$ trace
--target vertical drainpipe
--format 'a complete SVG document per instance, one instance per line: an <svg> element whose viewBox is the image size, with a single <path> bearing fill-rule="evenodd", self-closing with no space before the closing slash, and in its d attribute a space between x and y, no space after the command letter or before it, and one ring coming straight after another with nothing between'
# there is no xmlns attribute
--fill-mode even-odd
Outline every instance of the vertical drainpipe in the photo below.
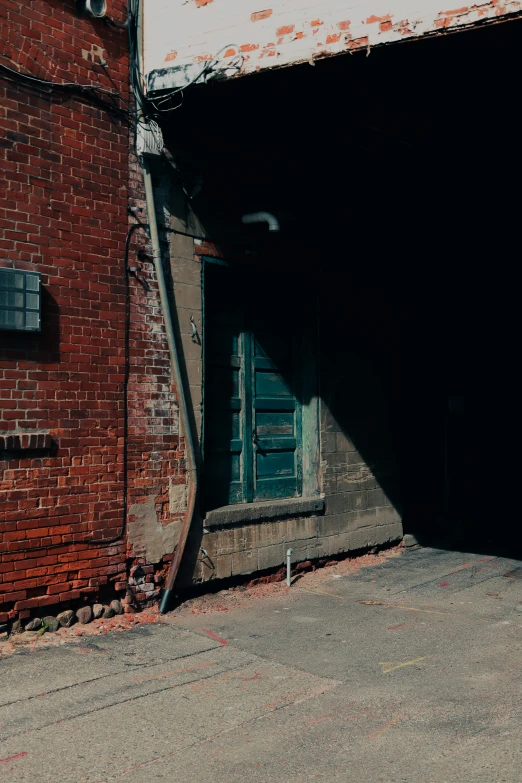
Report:
<svg viewBox="0 0 522 783"><path fill-rule="evenodd" d="M153 259L157 280L171 363L171 370L176 389L179 405L181 429L185 439L186 458L187 462L188 493L187 506L179 538L168 574L166 583L159 606L159 610L163 615L168 609L172 592L184 551L194 513L197 488L197 475L194 443L178 353L173 326L167 289L163 269L156 217L152 181L149 160L143 155L142 165L148 216L153 254Z"/></svg>
<svg viewBox="0 0 522 783"><path fill-rule="evenodd" d="M161 305L171 362L171 370L176 389L179 406L181 430L185 439L185 445L187 465L188 493L187 506L181 530L167 578L166 584L159 605L159 610L163 615L168 609L172 592L184 551L194 513L197 488L197 470L194 443L187 402L174 331L167 288L164 275L156 216L152 180L148 158L145 154L142 158L143 175L153 255L153 261L157 279Z"/></svg>
<svg viewBox="0 0 522 783"><path fill-rule="evenodd" d="M151 241L153 252L153 261L157 279L161 306L167 339L171 364L171 373L175 384L179 407L181 431L185 439L186 463L188 490L187 506L178 542L176 546L159 606L159 610L163 615L168 609L173 588L185 548L195 509L198 478L193 436L174 331L169 299L164 275L155 208L153 187L149 161L147 155L143 153L141 160ZM140 78L144 85L142 51L142 37L138 36ZM143 4L140 2L138 24L143 28ZM147 117L140 116L142 123L147 124ZM132 21L129 17L129 26Z"/></svg>

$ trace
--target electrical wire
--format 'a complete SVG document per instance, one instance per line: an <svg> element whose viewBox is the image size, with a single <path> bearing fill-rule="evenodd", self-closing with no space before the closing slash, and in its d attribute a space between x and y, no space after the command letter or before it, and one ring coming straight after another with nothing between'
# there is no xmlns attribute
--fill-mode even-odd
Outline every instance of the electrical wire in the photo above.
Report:
<svg viewBox="0 0 522 783"><path fill-rule="evenodd" d="M198 74L185 85L173 89L162 95L154 101L150 98L149 101L158 113L169 112L178 108L182 104L168 109L159 109L158 107L170 100L175 96L181 93L182 97L185 89L195 84L207 73L212 71L219 62L222 54L234 48L237 52L236 62L232 61L223 66L224 71L233 68L239 71L244 63L244 57L238 44L227 44L221 48L211 60L207 61Z"/></svg>
<svg viewBox="0 0 522 783"><path fill-rule="evenodd" d="M96 85L90 85L73 82L56 82L52 80L47 80L38 78L19 70L11 68L0 62L0 69L10 74L28 81L32 83L36 83L43 86L47 86L50 90L55 89L66 89L71 88L79 90L93 91L105 94L111 97L120 97L118 93L106 90Z"/></svg>
<svg viewBox="0 0 522 783"><path fill-rule="evenodd" d="M130 296L129 273L129 258L131 238L137 229L147 229L149 225L138 222L129 226L126 237L124 256L125 293L125 315L123 404L123 496L121 525L118 533L109 539L89 537L75 538L71 541L41 546L26 547L2 554L15 554L27 552L34 552L45 549L50 550L66 546L84 544L106 546L116 543L124 538L127 523L128 497L128 389L130 374Z"/></svg>
<svg viewBox="0 0 522 783"><path fill-rule="evenodd" d="M129 72L131 88L136 104L136 121L140 122L140 116L147 117L147 99L142 86L141 77L139 43L139 0L127 0L127 15L128 25L127 25L129 45Z"/></svg>
<svg viewBox="0 0 522 783"><path fill-rule="evenodd" d="M197 74L186 84L168 91L154 100L150 99L144 92L140 65L139 40L140 32L139 28L140 0L127 0L127 25L129 40L130 72L130 82L136 105L136 125L146 125L148 120L178 109L182 105L183 97L183 91L197 82L207 73L215 69L219 63L222 55L231 49L236 50L237 54L234 62L227 63L225 69L233 68L239 71L243 64L244 58L239 46L235 44L228 44L222 47L212 59L205 62ZM178 94L181 98L181 102L175 106L167 108L161 108Z"/></svg>
<svg viewBox="0 0 522 783"><path fill-rule="evenodd" d="M106 90L96 85L89 85L73 82L56 82L52 80L41 79L8 66L0 62L0 76L4 75L8 80L16 82L27 89L36 90L47 95L51 95L55 92L74 93L90 99L93 103L109 112L115 113L119 116L128 119L129 115L127 111L116 103L117 100L124 102L119 93ZM105 100L105 95L109 100Z"/></svg>

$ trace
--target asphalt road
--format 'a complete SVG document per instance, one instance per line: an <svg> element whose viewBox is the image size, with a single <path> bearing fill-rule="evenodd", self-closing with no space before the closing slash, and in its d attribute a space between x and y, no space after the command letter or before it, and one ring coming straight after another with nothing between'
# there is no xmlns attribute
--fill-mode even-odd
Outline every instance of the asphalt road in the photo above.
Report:
<svg viewBox="0 0 522 783"><path fill-rule="evenodd" d="M519 783L522 776L521 712L522 568L520 561L420 548L352 573L333 567L305 576L291 588L245 603L235 591L221 597L228 611L166 616L164 625L153 625L31 652L21 652L0 660L0 778L7 783L59 781L63 783L183 780L189 783L253 783L277 780L373 783Z"/></svg>

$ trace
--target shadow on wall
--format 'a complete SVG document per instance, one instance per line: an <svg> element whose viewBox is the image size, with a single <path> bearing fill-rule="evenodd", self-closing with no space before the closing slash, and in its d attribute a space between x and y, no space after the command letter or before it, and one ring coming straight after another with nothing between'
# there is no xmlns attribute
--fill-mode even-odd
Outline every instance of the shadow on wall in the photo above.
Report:
<svg viewBox="0 0 522 783"><path fill-rule="evenodd" d="M400 324L395 315L395 302L378 282L362 288L334 263L319 285L319 352L323 439L323 451L328 445L328 433L336 432L336 449L332 455L322 454L327 460L326 481L333 472L337 474L336 493L348 489L368 491L376 496L381 492L380 506L387 502L402 514L402 502L399 476L397 432L399 428L400 378L398 367L400 339Z"/></svg>

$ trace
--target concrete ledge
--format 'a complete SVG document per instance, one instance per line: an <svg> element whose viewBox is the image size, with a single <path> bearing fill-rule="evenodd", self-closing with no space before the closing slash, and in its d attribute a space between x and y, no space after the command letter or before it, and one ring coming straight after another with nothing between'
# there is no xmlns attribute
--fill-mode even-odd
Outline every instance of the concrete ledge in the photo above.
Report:
<svg viewBox="0 0 522 783"><path fill-rule="evenodd" d="M226 506L209 511L203 521L204 528L224 527L246 522L253 523L269 519L298 516L316 513L322 513L324 509L324 498L318 497L316 498L295 498L273 501L266 501L253 503L232 505Z"/></svg>

